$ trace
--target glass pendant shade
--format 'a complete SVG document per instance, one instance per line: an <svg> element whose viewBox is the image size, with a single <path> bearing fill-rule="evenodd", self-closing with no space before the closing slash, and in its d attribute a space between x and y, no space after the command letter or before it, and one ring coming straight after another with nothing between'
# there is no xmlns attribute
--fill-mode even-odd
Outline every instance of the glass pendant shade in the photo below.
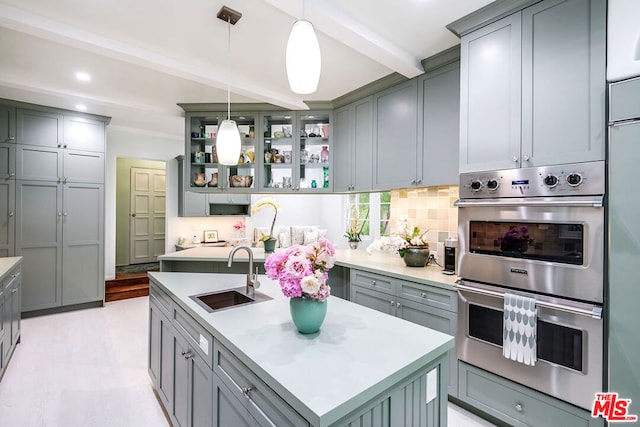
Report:
<svg viewBox="0 0 640 427"><path fill-rule="evenodd" d="M237 165L241 151L241 141L239 131L235 121L231 120L223 120L218 130L216 142L216 147L219 163L223 165Z"/></svg>
<svg viewBox="0 0 640 427"><path fill-rule="evenodd" d="M321 67L321 55L318 41L311 22L304 20L299 20L294 25L289 36L286 52L286 67L290 88L294 93L303 94L310 94L316 91L320 77Z"/></svg>

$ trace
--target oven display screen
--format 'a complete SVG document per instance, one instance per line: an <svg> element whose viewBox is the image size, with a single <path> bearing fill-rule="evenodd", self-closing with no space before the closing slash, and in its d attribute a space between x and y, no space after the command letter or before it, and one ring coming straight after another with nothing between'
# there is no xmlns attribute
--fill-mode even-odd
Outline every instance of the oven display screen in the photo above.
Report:
<svg viewBox="0 0 640 427"><path fill-rule="evenodd" d="M468 246L471 253L520 258L553 262L576 265L583 265L585 230L583 224L578 224L547 222L534 223L497 221L470 221L469 226L470 230Z"/></svg>
<svg viewBox="0 0 640 427"><path fill-rule="evenodd" d="M527 185L529 184L529 180L513 180L512 182L512 186L521 185Z"/></svg>

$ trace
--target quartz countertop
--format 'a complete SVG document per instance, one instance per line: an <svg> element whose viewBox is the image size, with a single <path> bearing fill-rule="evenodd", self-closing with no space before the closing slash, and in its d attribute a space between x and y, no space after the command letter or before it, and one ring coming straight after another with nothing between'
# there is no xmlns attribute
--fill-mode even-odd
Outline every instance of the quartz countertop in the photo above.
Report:
<svg viewBox="0 0 640 427"><path fill-rule="evenodd" d="M398 255L385 252L375 252L370 255L364 250L336 249L336 265L345 267L365 270L401 279L453 290L459 277L455 275L442 274L443 268L431 263L426 267L407 267ZM158 257L160 261L207 261L226 262L233 247L195 247L189 249L168 254ZM263 248L251 248L254 257L254 261L263 262L266 257ZM234 262L245 262L249 259L245 251L238 251L234 257Z"/></svg>
<svg viewBox="0 0 640 427"><path fill-rule="evenodd" d="M149 277L173 298L175 302L195 318L221 343L302 415L314 425L323 426L331 424L445 354L454 344L454 337L367 308L336 297L329 297L327 316L319 333L308 335L298 333L290 318L288 300L282 294L278 283L263 276L258 277L262 285L259 291L272 297L271 300L209 313L191 299L191 295L244 286L245 275L192 273L150 272Z"/></svg>
<svg viewBox="0 0 640 427"><path fill-rule="evenodd" d="M21 255L17 257L4 257L0 258L0 279L3 279L6 274L12 269L22 260L22 259Z"/></svg>

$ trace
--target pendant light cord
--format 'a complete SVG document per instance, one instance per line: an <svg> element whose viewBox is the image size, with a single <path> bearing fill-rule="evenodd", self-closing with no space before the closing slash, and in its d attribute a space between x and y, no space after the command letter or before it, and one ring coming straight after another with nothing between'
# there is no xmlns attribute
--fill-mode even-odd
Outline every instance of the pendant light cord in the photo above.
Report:
<svg viewBox="0 0 640 427"><path fill-rule="evenodd" d="M230 55L230 17L228 17L228 59L227 82L227 90L228 110L228 114L227 119L230 120L230 64L231 60Z"/></svg>

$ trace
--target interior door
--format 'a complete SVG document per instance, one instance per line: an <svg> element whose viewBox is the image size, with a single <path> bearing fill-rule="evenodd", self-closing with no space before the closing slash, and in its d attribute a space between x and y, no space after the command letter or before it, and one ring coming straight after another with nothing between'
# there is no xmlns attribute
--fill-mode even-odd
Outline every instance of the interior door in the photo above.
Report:
<svg viewBox="0 0 640 427"><path fill-rule="evenodd" d="M130 177L131 186L130 213L130 264L155 262L158 255L164 254L165 240L165 170L138 168L131 168Z"/></svg>

